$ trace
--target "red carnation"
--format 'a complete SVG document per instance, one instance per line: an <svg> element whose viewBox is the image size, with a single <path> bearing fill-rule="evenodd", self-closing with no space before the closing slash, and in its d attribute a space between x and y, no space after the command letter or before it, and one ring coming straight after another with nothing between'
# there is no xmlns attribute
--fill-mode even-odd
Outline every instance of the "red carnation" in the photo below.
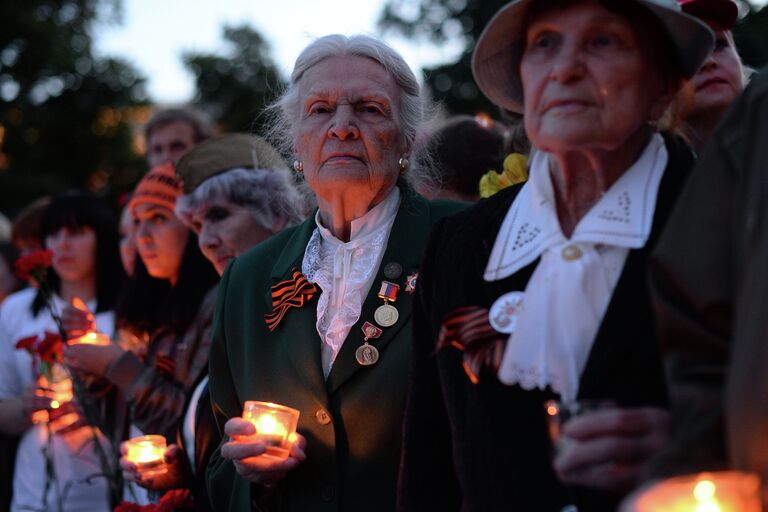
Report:
<svg viewBox="0 0 768 512"><path fill-rule="evenodd" d="M39 282L45 278L45 271L51 264L53 257L53 252L49 250L37 250L21 257L16 261L15 268L15 272L20 279L27 281L34 279Z"/></svg>
<svg viewBox="0 0 768 512"><path fill-rule="evenodd" d="M34 354L37 345L38 337L35 335L27 337L18 340L15 346L16 349L25 349L29 352Z"/></svg>
<svg viewBox="0 0 768 512"><path fill-rule="evenodd" d="M54 363L63 361L63 355L64 345L60 335L52 332L45 332L45 337L39 344L37 348L37 353L39 354L42 361Z"/></svg>
<svg viewBox="0 0 768 512"><path fill-rule="evenodd" d="M190 490L188 489L173 489L165 493L160 499L156 509L157 512L192 512L194 508Z"/></svg>
<svg viewBox="0 0 768 512"><path fill-rule="evenodd" d="M113 512L142 512L142 507L134 503L123 501L116 507Z"/></svg>

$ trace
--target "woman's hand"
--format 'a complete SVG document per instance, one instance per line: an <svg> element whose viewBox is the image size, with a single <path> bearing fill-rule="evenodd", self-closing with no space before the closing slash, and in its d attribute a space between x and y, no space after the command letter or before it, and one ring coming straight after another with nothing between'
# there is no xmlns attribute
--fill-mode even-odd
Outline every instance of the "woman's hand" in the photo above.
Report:
<svg viewBox="0 0 768 512"><path fill-rule="evenodd" d="M289 456L284 459L279 459L269 456L263 456L267 450L266 445L259 441L258 437L252 437L257 433L253 424L240 418L231 418L225 425L225 434L231 439L221 447L221 455L225 458L232 460L237 471L242 477L251 482L268 487L276 485L293 469L306 459L305 451L306 439L298 433L293 436Z"/></svg>
<svg viewBox="0 0 768 512"><path fill-rule="evenodd" d="M24 388L21 398L21 405L24 417L31 423L34 413L41 411L51 411L51 399L41 394L40 389L36 382Z"/></svg>
<svg viewBox="0 0 768 512"><path fill-rule="evenodd" d="M66 305L63 309L61 314L62 326L69 339L77 338L82 336L87 333L96 331L95 317L87 308L84 302L80 299L76 297L72 299L71 304Z"/></svg>
<svg viewBox="0 0 768 512"><path fill-rule="evenodd" d="M124 353L123 349L113 343L107 345L76 344L65 346L64 353L64 361L66 365L76 370L85 372L100 377L105 377L108 367Z"/></svg>
<svg viewBox="0 0 768 512"><path fill-rule="evenodd" d="M563 444L554 461L554 468L561 481L568 484L618 492L627 492L637 485L642 466L666 443L670 435L670 413L666 410L651 407L631 409L625 408L609 408L583 414L572 419L564 424L561 440Z"/></svg>
<svg viewBox="0 0 768 512"><path fill-rule="evenodd" d="M167 467L166 473L147 478L142 476L135 463L127 460L127 452L125 441L121 446L120 466L122 470L124 480L134 482L138 485L146 489L153 491L163 491L171 489L183 487L185 485L181 459L184 455L179 447L175 444L169 445L164 453L164 461Z"/></svg>

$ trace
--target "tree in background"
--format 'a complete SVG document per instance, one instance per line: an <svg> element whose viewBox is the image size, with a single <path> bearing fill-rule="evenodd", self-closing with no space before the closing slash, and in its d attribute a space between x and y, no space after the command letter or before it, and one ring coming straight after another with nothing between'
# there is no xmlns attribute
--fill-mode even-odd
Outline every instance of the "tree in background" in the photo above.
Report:
<svg viewBox="0 0 768 512"><path fill-rule="evenodd" d="M79 185L98 192L110 192L131 181L130 175L137 176L143 164L134 152L131 119L135 114L133 108L146 102L143 79L132 66L122 60L95 57L92 50L92 30L95 23L119 20L120 0L4 0L0 5L0 209L11 213L36 197Z"/></svg>
<svg viewBox="0 0 768 512"><path fill-rule="evenodd" d="M465 49L458 61L425 70L425 82L435 99L443 102L449 112L453 114L474 114L480 111L494 113L499 110L489 102L477 88L473 79L470 66L474 44L491 18L509 0L388 0L379 21L379 28L385 31L394 30L411 39L425 39L438 44L457 39L463 42ZM756 7L748 2L740 2L746 14L734 31L738 48L746 64L756 67L764 65L768 60L768 7L758 11Z"/></svg>
<svg viewBox="0 0 768 512"><path fill-rule="evenodd" d="M235 27L225 26L223 33L229 49L223 54L186 53L183 58L185 64L195 77L196 93L193 103L207 112L219 125L222 131L261 132L266 119L259 115L268 103L282 87L284 83L270 55L269 45L257 31L246 25Z"/></svg>

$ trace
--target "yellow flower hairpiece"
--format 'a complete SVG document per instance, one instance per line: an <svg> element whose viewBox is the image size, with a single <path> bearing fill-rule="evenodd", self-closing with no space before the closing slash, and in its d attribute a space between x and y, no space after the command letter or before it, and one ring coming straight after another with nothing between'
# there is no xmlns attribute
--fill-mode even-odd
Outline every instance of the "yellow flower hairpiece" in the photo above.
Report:
<svg viewBox="0 0 768 512"><path fill-rule="evenodd" d="M502 173L491 170L481 177L479 185L480 194L481 198L486 198L509 186L524 182L528 179L528 169L527 167L528 159L525 155L518 153L511 153L504 160Z"/></svg>

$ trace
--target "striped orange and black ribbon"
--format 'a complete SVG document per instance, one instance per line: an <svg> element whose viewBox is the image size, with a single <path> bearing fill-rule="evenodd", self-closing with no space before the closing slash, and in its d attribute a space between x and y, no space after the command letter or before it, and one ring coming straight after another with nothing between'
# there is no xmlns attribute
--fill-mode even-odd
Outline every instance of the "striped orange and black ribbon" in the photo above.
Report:
<svg viewBox="0 0 768 512"><path fill-rule="evenodd" d="M315 284L309 282L303 274L295 267L292 271L292 278L274 285L271 289L273 312L264 315L267 326L270 331L274 331L282 320L288 309L292 307L301 307L308 301L312 299L317 290Z"/></svg>
<svg viewBox="0 0 768 512"><path fill-rule="evenodd" d="M463 368L473 384L477 384L483 366L489 367L495 374L498 370L502 357L507 337L493 329L488 319L489 309L476 306L464 306L451 311L445 318L441 327L436 350L451 346L463 352Z"/></svg>

